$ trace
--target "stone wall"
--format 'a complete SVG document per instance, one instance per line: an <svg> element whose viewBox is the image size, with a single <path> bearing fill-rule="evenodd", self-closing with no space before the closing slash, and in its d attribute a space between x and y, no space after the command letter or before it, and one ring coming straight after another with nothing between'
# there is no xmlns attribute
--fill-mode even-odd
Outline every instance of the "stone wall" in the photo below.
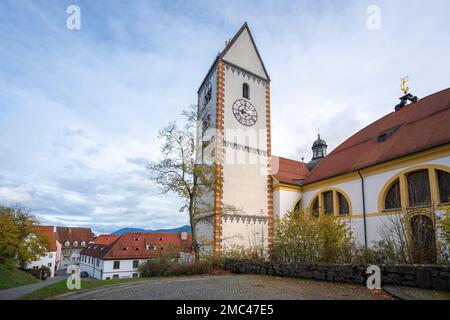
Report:
<svg viewBox="0 0 450 320"><path fill-rule="evenodd" d="M306 265L299 263L282 263L247 260L226 259L224 265L226 269L234 273L258 274L321 280L326 281L342 282L358 284L365 284L368 276L366 272L368 265L342 265L322 264ZM381 265L382 285L398 285L450 291L450 265Z"/></svg>

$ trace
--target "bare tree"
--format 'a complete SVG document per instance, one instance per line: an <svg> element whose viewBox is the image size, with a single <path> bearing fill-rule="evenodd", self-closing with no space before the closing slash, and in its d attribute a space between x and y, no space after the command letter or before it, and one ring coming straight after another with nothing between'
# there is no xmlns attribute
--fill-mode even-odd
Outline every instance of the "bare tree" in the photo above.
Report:
<svg viewBox="0 0 450 320"><path fill-rule="evenodd" d="M175 122L171 122L159 132L159 138L162 142L161 147L161 153L162 159L157 162L153 162L149 164L148 168L151 173L151 180L155 182L160 188L163 194L172 192L178 195L184 202L183 206L180 208L180 212L187 212L189 216L190 226L192 231L193 247L194 256L198 260L198 242L196 229L196 225L201 221L209 222L210 216L201 214L205 212L212 210L209 203L200 203L203 196L212 191L214 187L214 165L200 165L195 163L196 139L195 133L198 116L195 104L189 108L183 111L184 124L180 126ZM202 206L202 210L195 210L196 208Z"/></svg>

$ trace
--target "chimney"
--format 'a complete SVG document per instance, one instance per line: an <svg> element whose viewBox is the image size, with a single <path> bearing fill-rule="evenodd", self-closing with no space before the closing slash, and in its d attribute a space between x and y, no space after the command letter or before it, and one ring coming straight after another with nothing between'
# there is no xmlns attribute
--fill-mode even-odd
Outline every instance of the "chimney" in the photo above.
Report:
<svg viewBox="0 0 450 320"><path fill-rule="evenodd" d="M70 236L72 233L72 232L71 228L68 229Z"/></svg>
<svg viewBox="0 0 450 320"><path fill-rule="evenodd" d="M187 240L187 232L186 231L182 231L180 234L181 240Z"/></svg>

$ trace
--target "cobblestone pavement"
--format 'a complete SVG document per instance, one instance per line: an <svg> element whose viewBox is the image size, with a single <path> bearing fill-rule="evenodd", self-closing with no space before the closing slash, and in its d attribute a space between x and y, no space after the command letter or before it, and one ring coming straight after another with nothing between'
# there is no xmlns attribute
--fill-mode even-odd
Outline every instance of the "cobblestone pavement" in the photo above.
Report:
<svg viewBox="0 0 450 320"><path fill-rule="evenodd" d="M238 300L247 299L275 300L282 299L390 299L389 295L380 292L376 293L370 291L364 286L326 282L256 275L223 275L219 276L201 276L183 277L152 280L134 283L126 283L57 297L60 299L75 300L125 300L129 299L148 300L170 300L209 299L213 300L220 299Z"/></svg>

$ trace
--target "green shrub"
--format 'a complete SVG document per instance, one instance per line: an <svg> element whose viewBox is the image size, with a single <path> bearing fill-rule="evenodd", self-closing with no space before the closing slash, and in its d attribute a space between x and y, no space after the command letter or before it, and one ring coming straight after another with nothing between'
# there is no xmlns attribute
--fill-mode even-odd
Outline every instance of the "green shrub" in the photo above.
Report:
<svg viewBox="0 0 450 320"><path fill-rule="evenodd" d="M24 270L28 273L29 273L38 279L44 280L45 279L51 276L51 271L48 267L44 266L39 267L41 268L32 269Z"/></svg>
<svg viewBox="0 0 450 320"><path fill-rule="evenodd" d="M283 262L298 262L307 264L322 263L346 263L351 260L352 250L352 237L350 229L345 223L331 215L314 215L300 210L286 214L282 219L276 222L275 234L273 243L272 260Z"/></svg>
<svg viewBox="0 0 450 320"><path fill-rule="evenodd" d="M264 251L263 249L258 247L254 247L244 248L243 246L235 245L231 245L226 248L222 254L223 259L224 258L232 259L247 260L264 260Z"/></svg>
<svg viewBox="0 0 450 320"><path fill-rule="evenodd" d="M213 258L208 258L199 260L201 261L186 263L181 263L176 259L159 258L157 259L151 259L147 261L139 266L139 271L142 277L176 276L187 275L192 275L207 274L212 272L216 270L222 269L223 264L221 259Z"/></svg>

